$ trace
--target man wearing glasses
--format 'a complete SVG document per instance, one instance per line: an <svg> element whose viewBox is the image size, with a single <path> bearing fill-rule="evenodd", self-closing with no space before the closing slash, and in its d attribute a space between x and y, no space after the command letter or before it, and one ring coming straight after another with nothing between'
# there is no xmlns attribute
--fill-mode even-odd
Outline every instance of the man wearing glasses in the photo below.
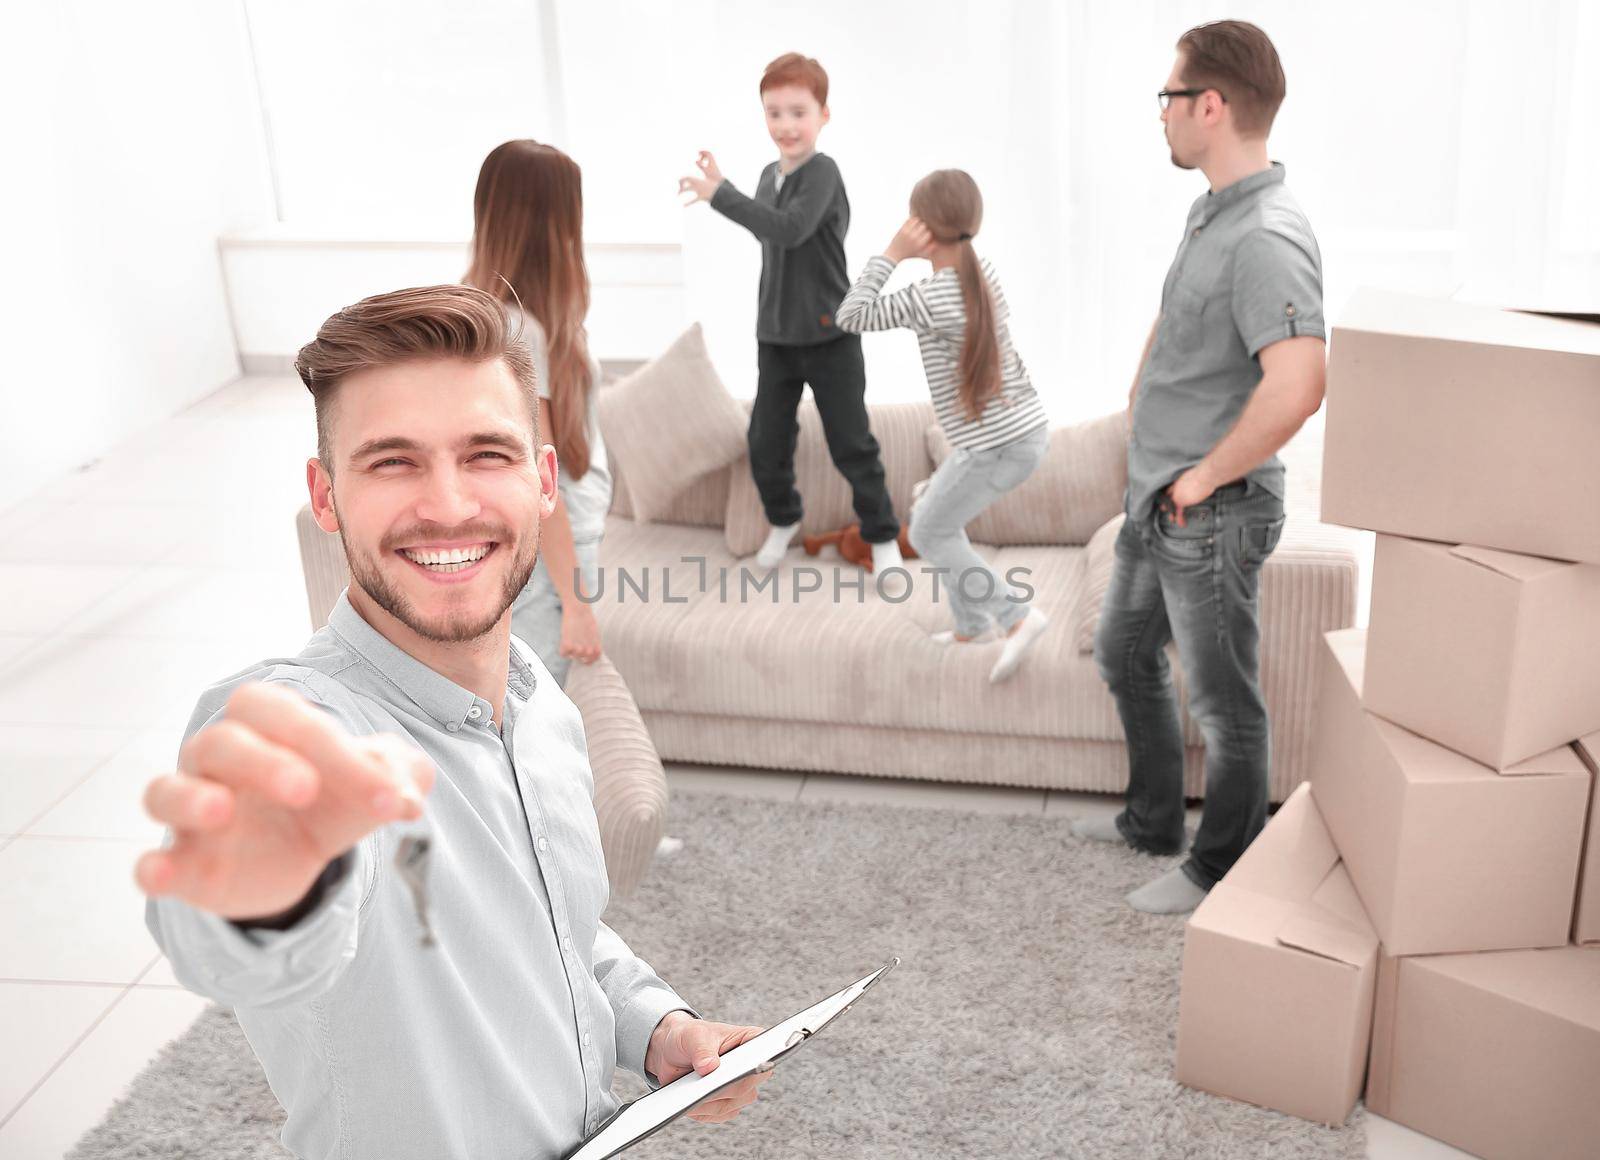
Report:
<svg viewBox="0 0 1600 1160"><path fill-rule="evenodd" d="M1175 66L1158 98L1173 165L1203 171L1210 189L1193 204L1130 395L1127 510L1095 643L1097 664L1117 703L1128 743L1130 772L1125 809L1114 818L1075 820L1074 833L1161 855L1177 853L1184 843L1184 742L1164 646L1175 641L1188 689L1189 707L1205 742L1205 799L1202 819L1186 862L1128 895L1129 905L1149 913L1187 914L1223 876L1263 827L1266 815L1271 733L1258 672L1260 568L1277 544L1284 520L1284 469L1276 453L1322 404L1325 352L1320 253L1308 221L1284 183L1284 167L1269 161L1267 135L1286 90L1274 45L1258 27L1235 20L1193 28L1179 39Z"/></svg>

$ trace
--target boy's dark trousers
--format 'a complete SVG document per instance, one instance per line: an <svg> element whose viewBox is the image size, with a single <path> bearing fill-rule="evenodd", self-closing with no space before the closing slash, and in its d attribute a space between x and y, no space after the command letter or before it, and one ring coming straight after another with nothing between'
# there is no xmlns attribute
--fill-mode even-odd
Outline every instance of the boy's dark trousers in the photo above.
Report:
<svg viewBox="0 0 1600 1160"><path fill-rule="evenodd" d="M803 500L795 487L794 455L798 431L797 413L805 383L810 384L833 463L853 488L853 500L863 539L872 544L897 539L899 527L888 492L878 443L871 433L865 401L865 375L860 336L850 333L820 344L802 346L759 343L758 382L748 433L751 469L769 524L785 527L801 521Z"/></svg>

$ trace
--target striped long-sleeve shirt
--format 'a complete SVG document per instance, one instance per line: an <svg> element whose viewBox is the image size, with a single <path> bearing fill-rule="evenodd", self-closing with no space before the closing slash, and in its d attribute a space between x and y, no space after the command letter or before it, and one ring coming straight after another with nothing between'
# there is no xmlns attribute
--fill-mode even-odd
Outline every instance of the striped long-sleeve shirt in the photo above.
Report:
<svg viewBox="0 0 1600 1160"><path fill-rule="evenodd" d="M949 267L887 296L881 291L896 266L886 256L872 257L835 312L836 326L852 333L908 327L916 333L937 417L953 445L977 452L1011 444L1049 421L1023 363L1011 344L1006 300L990 262L981 259L981 268L992 294L1002 374L1002 392L990 400L977 420L971 419L960 403L960 357L965 335L966 314L957 270Z"/></svg>

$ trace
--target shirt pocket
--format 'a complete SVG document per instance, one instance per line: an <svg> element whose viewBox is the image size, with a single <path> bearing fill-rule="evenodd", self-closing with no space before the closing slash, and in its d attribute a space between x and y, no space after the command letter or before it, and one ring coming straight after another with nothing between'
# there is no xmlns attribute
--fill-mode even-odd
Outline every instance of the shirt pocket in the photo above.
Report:
<svg viewBox="0 0 1600 1160"><path fill-rule="evenodd" d="M1162 327L1168 345L1181 350L1192 350L1200 344L1204 331L1203 317L1207 298L1195 289L1177 281L1172 287L1163 310Z"/></svg>

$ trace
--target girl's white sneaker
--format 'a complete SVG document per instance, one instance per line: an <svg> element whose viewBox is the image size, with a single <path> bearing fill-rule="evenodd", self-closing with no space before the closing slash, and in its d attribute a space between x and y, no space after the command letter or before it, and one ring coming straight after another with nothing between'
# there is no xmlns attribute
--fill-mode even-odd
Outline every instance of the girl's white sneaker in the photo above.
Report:
<svg viewBox="0 0 1600 1160"><path fill-rule="evenodd" d="M1005 644L1001 655L991 670L989 678L991 683L1001 683L1014 675L1019 667L1027 650L1033 645L1048 626L1049 618L1035 608L1031 608L1026 616L1005 639Z"/></svg>
<svg viewBox="0 0 1600 1160"><path fill-rule="evenodd" d="M979 643L991 639L993 632L993 628L987 628L965 641L958 641L954 630L944 630L932 633L929 638L938 644L945 645L957 643Z"/></svg>

